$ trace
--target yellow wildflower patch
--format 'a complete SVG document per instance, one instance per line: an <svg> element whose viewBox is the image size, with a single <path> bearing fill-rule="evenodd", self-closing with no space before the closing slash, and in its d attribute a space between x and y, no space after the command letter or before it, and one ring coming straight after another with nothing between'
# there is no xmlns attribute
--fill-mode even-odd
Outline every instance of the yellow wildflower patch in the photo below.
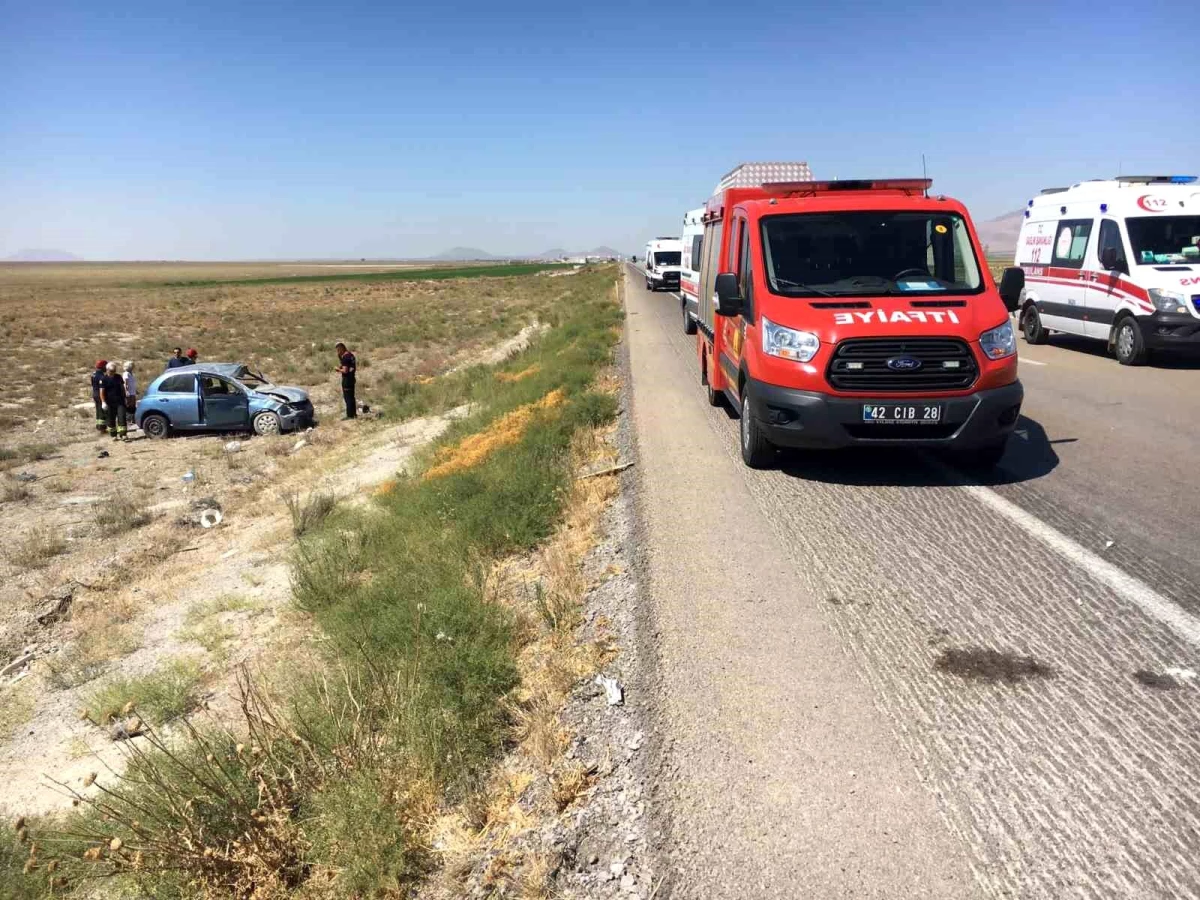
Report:
<svg viewBox="0 0 1200 900"><path fill-rule="evenodd" d="M496 380L507 383L518 382L538 373L541 368L539 364L535 363L518 372L513 373L501 372L497 372L495 375Z"/></svg>
<svg viewBox="0 0 1200 900"><path fill-rule="evenodd" d="M498 449L514 444L520 440L536 413L556 408L566 399L562 389L556 389L534 403L523 405L502 416L484 430L465 438L457 444L439 451L431 468L426 471L423 478L430 479L444 476L476 466Z"/></svg>

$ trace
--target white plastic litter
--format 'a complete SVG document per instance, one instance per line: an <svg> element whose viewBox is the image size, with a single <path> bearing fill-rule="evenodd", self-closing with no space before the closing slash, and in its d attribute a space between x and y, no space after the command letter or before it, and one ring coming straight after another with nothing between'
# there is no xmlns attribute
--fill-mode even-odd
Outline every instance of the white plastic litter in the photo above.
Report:
<svg viewBox="0 0 1200 900"><path fill-rule="evenodd" d="M229 453L236 453L241 451L242 447L242 443L238 441L234 441L224 445L224 450Z"/></svg>
<svg viewBox="0 0 1200 900"><path fill-rule="evenodd" d="M295 453L300 450L308 444L307 440L301 439L295 443L293 447L291 452Z"/></svg>
<svg viewBox="0 0 1200 900"><path fill-rule="evenodd" d="M608 676L601 675L597 675L593 681L604 688L607 697L607 701L610 706L622 705L623 701L623 688L617 680Z"/></svg>
<svg viewBox="0 0 1200 900"><path fill-rule="evenodd" d="M200 515L199 520L201 527L208 529L220 524L223 518L222 514L219 510L213 509L207 509Z"/></svg>
<svg viewBox="0 0 1200 900"><path fill-rule="evenodd" d="M190 470L184 474L181 479L185 484L189 484L194 482L196 477L194 470Z"/></svg>

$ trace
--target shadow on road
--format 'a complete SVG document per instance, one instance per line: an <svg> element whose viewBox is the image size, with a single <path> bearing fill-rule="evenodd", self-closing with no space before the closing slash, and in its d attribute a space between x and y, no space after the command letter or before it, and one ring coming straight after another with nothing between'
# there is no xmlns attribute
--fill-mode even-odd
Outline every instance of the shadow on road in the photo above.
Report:
<svg viewBox="0 0 1200 900"><path fill-rule="evenodd" d="M990 485L1019 483L1043 477L1057 467L1059 458L1054 448L1055 444L1074 443L1076 438L1064 438L1051 441L1040 423L1022 415L999 467L987 473L974 472L955 466L953 460L943 454L888 446L819 451L782 450L779 456L779 469L787 476L820 482L862 486L945 486L955 483L954 473L970 483ZM949 464L956 472L950 473L940 462Z"/></svg>
<svg viewBox="0 0 1200 900"><path fill-rule="evenodd" d="M1050 338L1048 344L1067 350L1110 360L1114 366L1119 366L1103 341L1071 335L1054 334ZM1200 354L1190 353L1184 351L1167 349L1151 351L1147 367L1171 370L1200 370Z"/></svg>

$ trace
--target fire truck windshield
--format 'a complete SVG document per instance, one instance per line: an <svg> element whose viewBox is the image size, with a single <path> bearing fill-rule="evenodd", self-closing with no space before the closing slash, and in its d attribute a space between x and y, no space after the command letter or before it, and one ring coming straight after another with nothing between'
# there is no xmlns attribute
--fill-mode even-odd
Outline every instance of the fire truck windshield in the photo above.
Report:
<svg viewBox="0 0 1200 900"><path fill-rule="evenodd" d="M681 262L681 252L675 251L654 252L654 264L657 266L679 266Z"/></svg>
<svg viewBox="0 0 1200 900"><path fill-rule="evenodd" d="M1193 263L1200 262L1200 216L1147 216L1126 218L1126 224L1134 259L1138 264Z"/></svg>
<svg viewBox="0 0 1200 900"><path fill-rule="evenodd" d="M763 254L768 285L773 293L788 296L834 296L902 294L968 294L982 291L981 271L963 217L952 213L897 211L819 213L771 216L762 219Z"/></svg>

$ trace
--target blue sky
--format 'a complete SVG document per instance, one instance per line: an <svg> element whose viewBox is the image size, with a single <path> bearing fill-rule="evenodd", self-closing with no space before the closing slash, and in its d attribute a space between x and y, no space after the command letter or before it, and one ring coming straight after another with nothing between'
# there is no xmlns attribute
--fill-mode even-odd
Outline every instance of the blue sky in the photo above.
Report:
<svg viewBox="0 0 1200 900"><path fill-rule="evenodd" d="M461 244L505 254L608 244L625 251L676 229L683 210L701 204L722 172L744 159L807 159L818 178L918 174L924 151L936 189L964 200L980 220L1017 208L1039 187L1116 173L1200 171L1200 73L1195 62L1195 15L1180 5L1145 2L1108 13L1104 4L843 3L836 5L694 2L687 5L439 2L425 4L203 3L0 2L0 257L27 247L53 247L96 259L420 256Z"/></svg>

